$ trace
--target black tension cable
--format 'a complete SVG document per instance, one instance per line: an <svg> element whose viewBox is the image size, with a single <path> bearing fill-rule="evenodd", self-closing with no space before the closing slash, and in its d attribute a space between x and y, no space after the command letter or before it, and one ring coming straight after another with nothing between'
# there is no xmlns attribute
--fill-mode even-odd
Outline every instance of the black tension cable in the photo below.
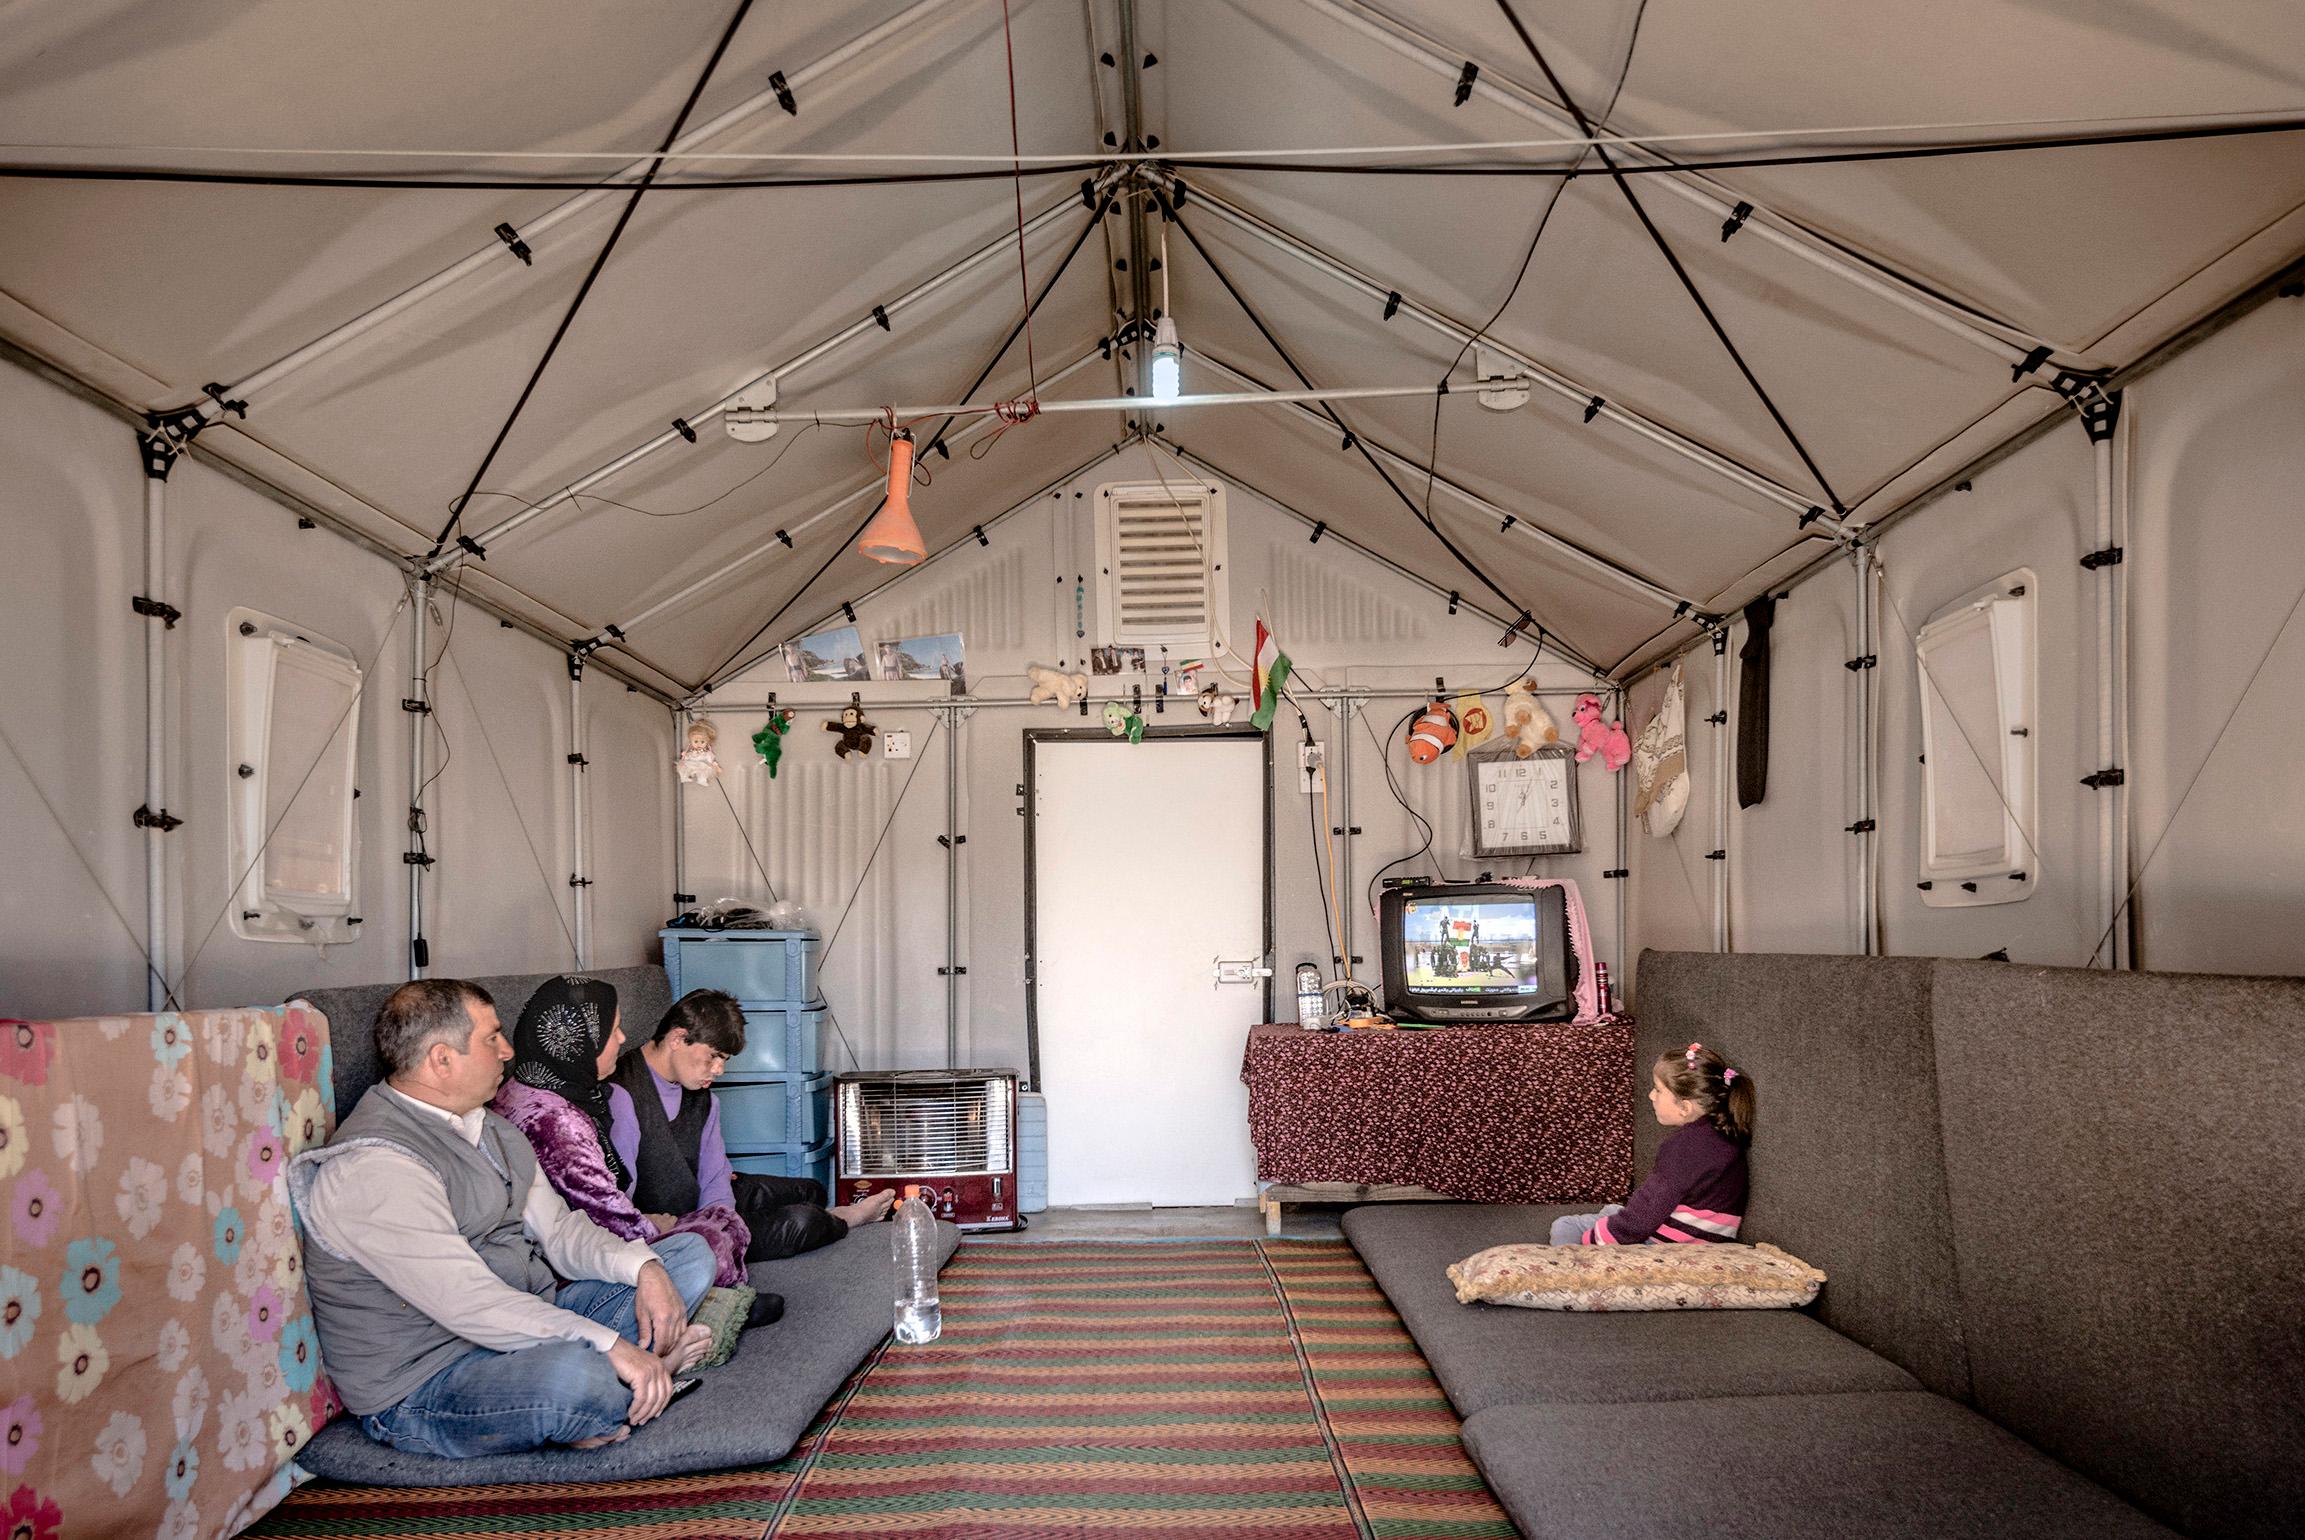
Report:
<svg viewBox="0 0 2305 1540"><path fill-rule="evenodd" d="M1836 515L1846 513L1846 507L1810 452L1746 361L1694 281L1630 185L1621 174L1605 146L1593 144L1595 152L1649 236L1712 331L1823 492ZM1595 126L1567 90L1514 10L1511 0L1495 1L1561 102L1587 139L1597 138Z"/></svg>
<svg viewBox="0 0 2305 1540"><path fill-rule="evenodd" d="M1530 613L1531 607L1512 597L1469 557L1405 491L1364 443L1360 443L1330 403L1320 402L1320 408L1419 523L1438 540L1451 556L1514 614ZM1180 214L1176 227L1305 390L1318 389L1186 222ZM1549 627L1545 634L1562 654L1598 676L1598 666Z"/></svg>
<svg viewBox="0 0 2305 1540"><path fill-rule="evenodd" d="M1089 236L1097 231L1113 201L1109 193L1100 198L1078 235L985 365L956 399L967 400L990 378L1024 330L1027 323L1047 299ZM878 502L866 519L848 538L835 547L824 563L760 626L705 676L707 689L725 680L732 663L750 648L819 581L827 570L862 534L882 505ZM921 454L941 447L944 436L958 417L948 414L935 432L924 439ZM766 656L764 652L735 667L738 674Z"/></svg>
<svg viewBox="0 0 2305 1540"><path fill-rule="evenodd" d="M741 0L649 167L633 191L505 421L462 494L452 506L451 516L440 532L428 556L435 559L446 548L466 508L523 411L651 183L683 129L754 1Z"/></svg>

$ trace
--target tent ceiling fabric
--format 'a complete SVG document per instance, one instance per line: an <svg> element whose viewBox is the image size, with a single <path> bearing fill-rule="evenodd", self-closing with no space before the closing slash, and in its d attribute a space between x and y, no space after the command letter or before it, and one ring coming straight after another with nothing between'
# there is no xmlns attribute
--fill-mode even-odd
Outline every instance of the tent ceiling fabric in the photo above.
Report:
<svg viewBox="0 0 2305 1540"><path fill-rule="evenodd" d="M1635 662L1673 641L1672 596L1727 609L1825 545L1798 524L1804 499L1876 518L1912 490L1910 472L1981 419L2012 426L2065 408L2007 361L2039 339L2064 363L2121 367L2305 249L2305 159L2295 132L1940 158L1713 170L1697 182L1859 270L1904 280L1978 316L1984 346L1721 220L1650 174L1626 179L1832 491L1741 375L1611 179L1188 167L1181 229L1154 216L1192 391L1297 385L1209 257L1318 386L1435 385L1462 339L1383 306L1390 290L1549 369L1656 427L1652 438L1544 389L1511 415L1475 403L1468 356L1440 410L1439 452L1432 518L1516 604L1603 665ZM526 265L509 254L265 389L204 448L358 501L401 550L421 556L506 418L630 193L555 224L573 191L332 188L0 179L0 323L138 409L176 408L263 368L493 243L496 224L542 228ZM279 0L187 10L125 0L19 0L0 49L0 158L10 162L373 176L579 178L617 174L663 139L736 7L416 0L383 9ZM989 248L987 256L781 380L787 410L954 400L994 357L1021 315L1012 183L998 178L903 185L650 191L496 460L462 528L487 531ZM2011 122L2305 114L2305 31L2288 2L1967 0L1893 12L1808 0L1720 6L1516 6L1575 103L1617 136L1751 135L1664 151L1694 158L1838 148L1814 131L1864 128L1856 147L2012 136ZM1012 0L1017 127L1024 154L1098 160L1124 131L1133 76L1144 130L1165 156L1556 140L1567 117L1501 9L1424 0L1132 0L1138 61L1119 58L1123 0ZM666 677L699 684L772 615L778 640L889 575L842 546L873 507L866 431L790 424L767 444L737 444L709 423L491 543L483 573L592 633L664 605L625 645ZM755 107L703 150L914 157L899 162L676 161L670 179L962 170L930 156L1007 154L1009 57L998 0L881 0L842 7L754 6L689 121ZM1151 414L1189 454L1467 598L1495 602L1314 407ZM1033 361L1051 399L1122 395L1138 361L1099 349L1132 315L1128 208L1092 227L1075 171L1024 178L1025 260L1036 292L1078 247L1032 321ZM1129 438L1133 412L1054 414L958 448L913 500L932 551ZM1435 402L1412 397L1336 407L1421 506ZM1435 149L1419 164L1595 168L1575 145L1480 153ZM1020 338L974 399L1013 399L1029 388ZM1490 504L1634 575L1624 582L1483 510ZM1660 435L1731 464L1748 485L1665 450ZM1299 259L1292 247L1365 274L1376 296ZM796 81L794 113L765 95L772 71ZM1465 61L1481 85L1453 103Z"/></svg>

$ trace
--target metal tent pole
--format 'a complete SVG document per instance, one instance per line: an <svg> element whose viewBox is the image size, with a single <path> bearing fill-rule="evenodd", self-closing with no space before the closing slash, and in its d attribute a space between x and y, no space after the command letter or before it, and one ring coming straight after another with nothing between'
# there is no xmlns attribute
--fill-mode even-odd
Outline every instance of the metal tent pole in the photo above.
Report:
<svg viewBox="0 0 2305 1540"><path fill-rule="evenodd" d="M1725 622L1712 633L1715 686L1715 712L1707 718L1715 729L1713 775L1715 848L1707 856L1713 867L1713 948L1718 953L1731 952L1730 897L1728 859L1733 740L1729 725L1731 670L1728 648L1728 628Z"/></svg>
<svg viewBox="0 0 2305 1540"><path fill-rule="evenodd" d="M1850 546L1855 580L1856 655L1849 665L1857 680L1857 776L1856 819L1848 831L1856 836L1857 913L1862 956L1878 953L1874 740L1875 736L1874 567L1871 546L1858 539Z"/></svg>
<svg viewBox="0 0 2305 1540"><path fill-rule="evenodd" d="M945 816L946 890L946 964L940 971L944 976L947 1069L959 1068L959 982L963 969L959 961L960 846L965 840L958 827L958 789L960 708L948 705L942 708L946 732Z"/></svg>
<svg viewBox="0 0 2305 1540"><path fill-rule="evenodd" d="M1626 972L1629 902L1630 795L1628 765L1613 774L1615 794L1615 858L1611 875L1615 883L1614 904L1615 920L1614 965L1611 971L1612 990L1621 994L1626 991L1629 977ZM1628 704L1629 694L1620 686L1614 692L1614 716L1621 724ZM1610 1000L1604 999L1600 1003L1604 1013L1611 1008Z"/></svg>
<svg viewBox="0 0 2305 1540"><path fill-rule="evenodd" d="M695 903L694 895L686 891L687 863L685 817L686 779L676 777L674 795L672 839L673 880L672 906L675 916ZM676 755L685 750L688 714L678 707L671 710Z"/></svg>
<svg viewBox="0 0 2305 1540"><path fill-rule="evenodd" d="M403 856L407 875L408 978L426 978L430 953L423 929L423 878L434 859L428 851L424 800L431 707L428 691L428 626L432 582L421 574L414 578L410 694L402 701L408 724L409 808L407 822L407 849Z"/></svg>
<svg viewBox="0 0 2305 1540"><path fill-rule="evenodd" d="M1802 227L1734 192L1717 190L1695 166L1687 174L1656 177L1673 194L1724 221L1724 241L1743 229L1834 277L1922 319L2013 367L2025 360L2028 350L1980 325L1972 315L1930 293L1927 288L1878 264L1860 264ZM1464 57L1362 0L1302 0L1308 6L1404 58L1448 77L1460 78L1467 68ZM1568 136L1582 133L1570 117L1533 90L1483 66L1472 86L1473 92L1526 119ZM1667 158L1636 144L1611 147L1626 159L1649 165L1668 165ZM2035 338L2057 354L2081 362L2083 350ZM2012 325L2007 330L2031 337Z"/></svg>
<svg viewBox="0 0 2305 1540"><path fill-rule="evenodd" d="M586 875L586 769L582 689L584 662L582 654L572 652L568 658L570 711L568 765L570 776L572 845L569 884L572 893L573 945L578 970L590 967L588 891L592 881Z"/></svg>
<svg viewBox="0 0 2305 1540"><path fill-rule="evenodd" d="M1309 242L1287 232L1217 194L1194 185L1190 200L1235 228L1463 345L1478 339L1482 347L1511 361L1525 373L1527 382L1577 404L1598 419L1610 421L1752 493L1805 515L1817 509L1816 498L1798 491L1614 400L1607 392L1593 388L1443 314L1405 298ZM1825 510L1808 521L1838 533L1842 523Z"/></svg>
<svg viewBox="0 0 2305 1540"><path fill-rule="evenodd" d="M2127 890L2125 758L2125 585L2119 505L2125 502L2128 435L2122 391L2102 392L2082 404L2082 420L2091 443L2094 478L2094 548L2081 564L2096 573L2096 758L2088 783L2096 790L2098 922L2097 945L2087 965L2117 969L2128 965L2120 920Z"/></svg>
<svg viewBox="0 0 2305 1540"><path fill-rule="evenodd" d="M147 1010L162 1011L171 997L165 976L168 963L166 833L177 824L166 809L167 734L164 635L178 616L163 600L166 571L166 480L178 452L156 428L138 437L145 470L143 588L134 609L144 616L145 716L144 800L134 819L143 832L146 890Z"/></svg>
<svg viewBox="0 0 2305 1540"><path fill-rule="evenodd" d="M194 407L203 426L223 413L223 397L250 398L273 387L297 370L341 348L500 261L513 260L512 241L532 244L546 233L600 205L621 188L591 189L523 222L511 235L497 240L286 355ZM920 39L928 35L918 26L927 13L939 9L958 10L946 0L923 0L809 65L794 71L781 82L744 100L675 140L666 154L678 154L699 147L772 108L781 108L785 99L853 61L867 57L892 38ZM644 175L658 157L642 156L604 180Z"/></svg>
<svg viewBox="0 0 2305 1540"><path fill-rule="evenodd" d="M1337 903L1340 913L1340 943L1347 973L1360 961L1354 953L1354 920L1360 903L1353 870L1353 840L1359 833L1354 814L1352 763L1352 725L1366 701L1363 693L1345 690L1332 700L1339 726L1340 751L1334 756L1338 772L1339 806L1338 823L1333 826L1339 847Z"/></svg>

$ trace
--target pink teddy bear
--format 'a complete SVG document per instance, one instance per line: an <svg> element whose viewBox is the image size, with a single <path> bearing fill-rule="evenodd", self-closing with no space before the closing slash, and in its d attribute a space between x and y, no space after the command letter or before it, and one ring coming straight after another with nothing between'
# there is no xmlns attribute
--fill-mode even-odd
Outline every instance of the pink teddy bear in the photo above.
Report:
<svg viewBox="0 0 2305 1540"><path fill-rule="evenodd" d="M1580 764L1599 754L1606 769L1612 772L1620 771L1631 758L1631 742L1622 722L1603 722L1601 698L1592 694L1585 694L1578 697L1572 717L1579 729L1579 742L1575 757Z"/></svg>

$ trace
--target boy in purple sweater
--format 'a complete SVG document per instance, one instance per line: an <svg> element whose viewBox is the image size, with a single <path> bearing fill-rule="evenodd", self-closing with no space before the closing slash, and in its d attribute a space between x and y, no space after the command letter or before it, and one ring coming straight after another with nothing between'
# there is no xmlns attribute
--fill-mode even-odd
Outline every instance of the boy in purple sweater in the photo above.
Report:
<svg viewBox="0 0 2305 1540"><path fill-rule="evenodd" d="M1650 1175L1623 1205L1609 1205L1597 1214L1567 1215L1553 1222L1551 1244L1711 1243L1736 1240L1748 1199L1747 1147L1750 1143L1756 1101L1752 1078L1698 1042L1659 1057L1648 1096L1658 1122L1673 1130L1660 1147Z"/></svg>

